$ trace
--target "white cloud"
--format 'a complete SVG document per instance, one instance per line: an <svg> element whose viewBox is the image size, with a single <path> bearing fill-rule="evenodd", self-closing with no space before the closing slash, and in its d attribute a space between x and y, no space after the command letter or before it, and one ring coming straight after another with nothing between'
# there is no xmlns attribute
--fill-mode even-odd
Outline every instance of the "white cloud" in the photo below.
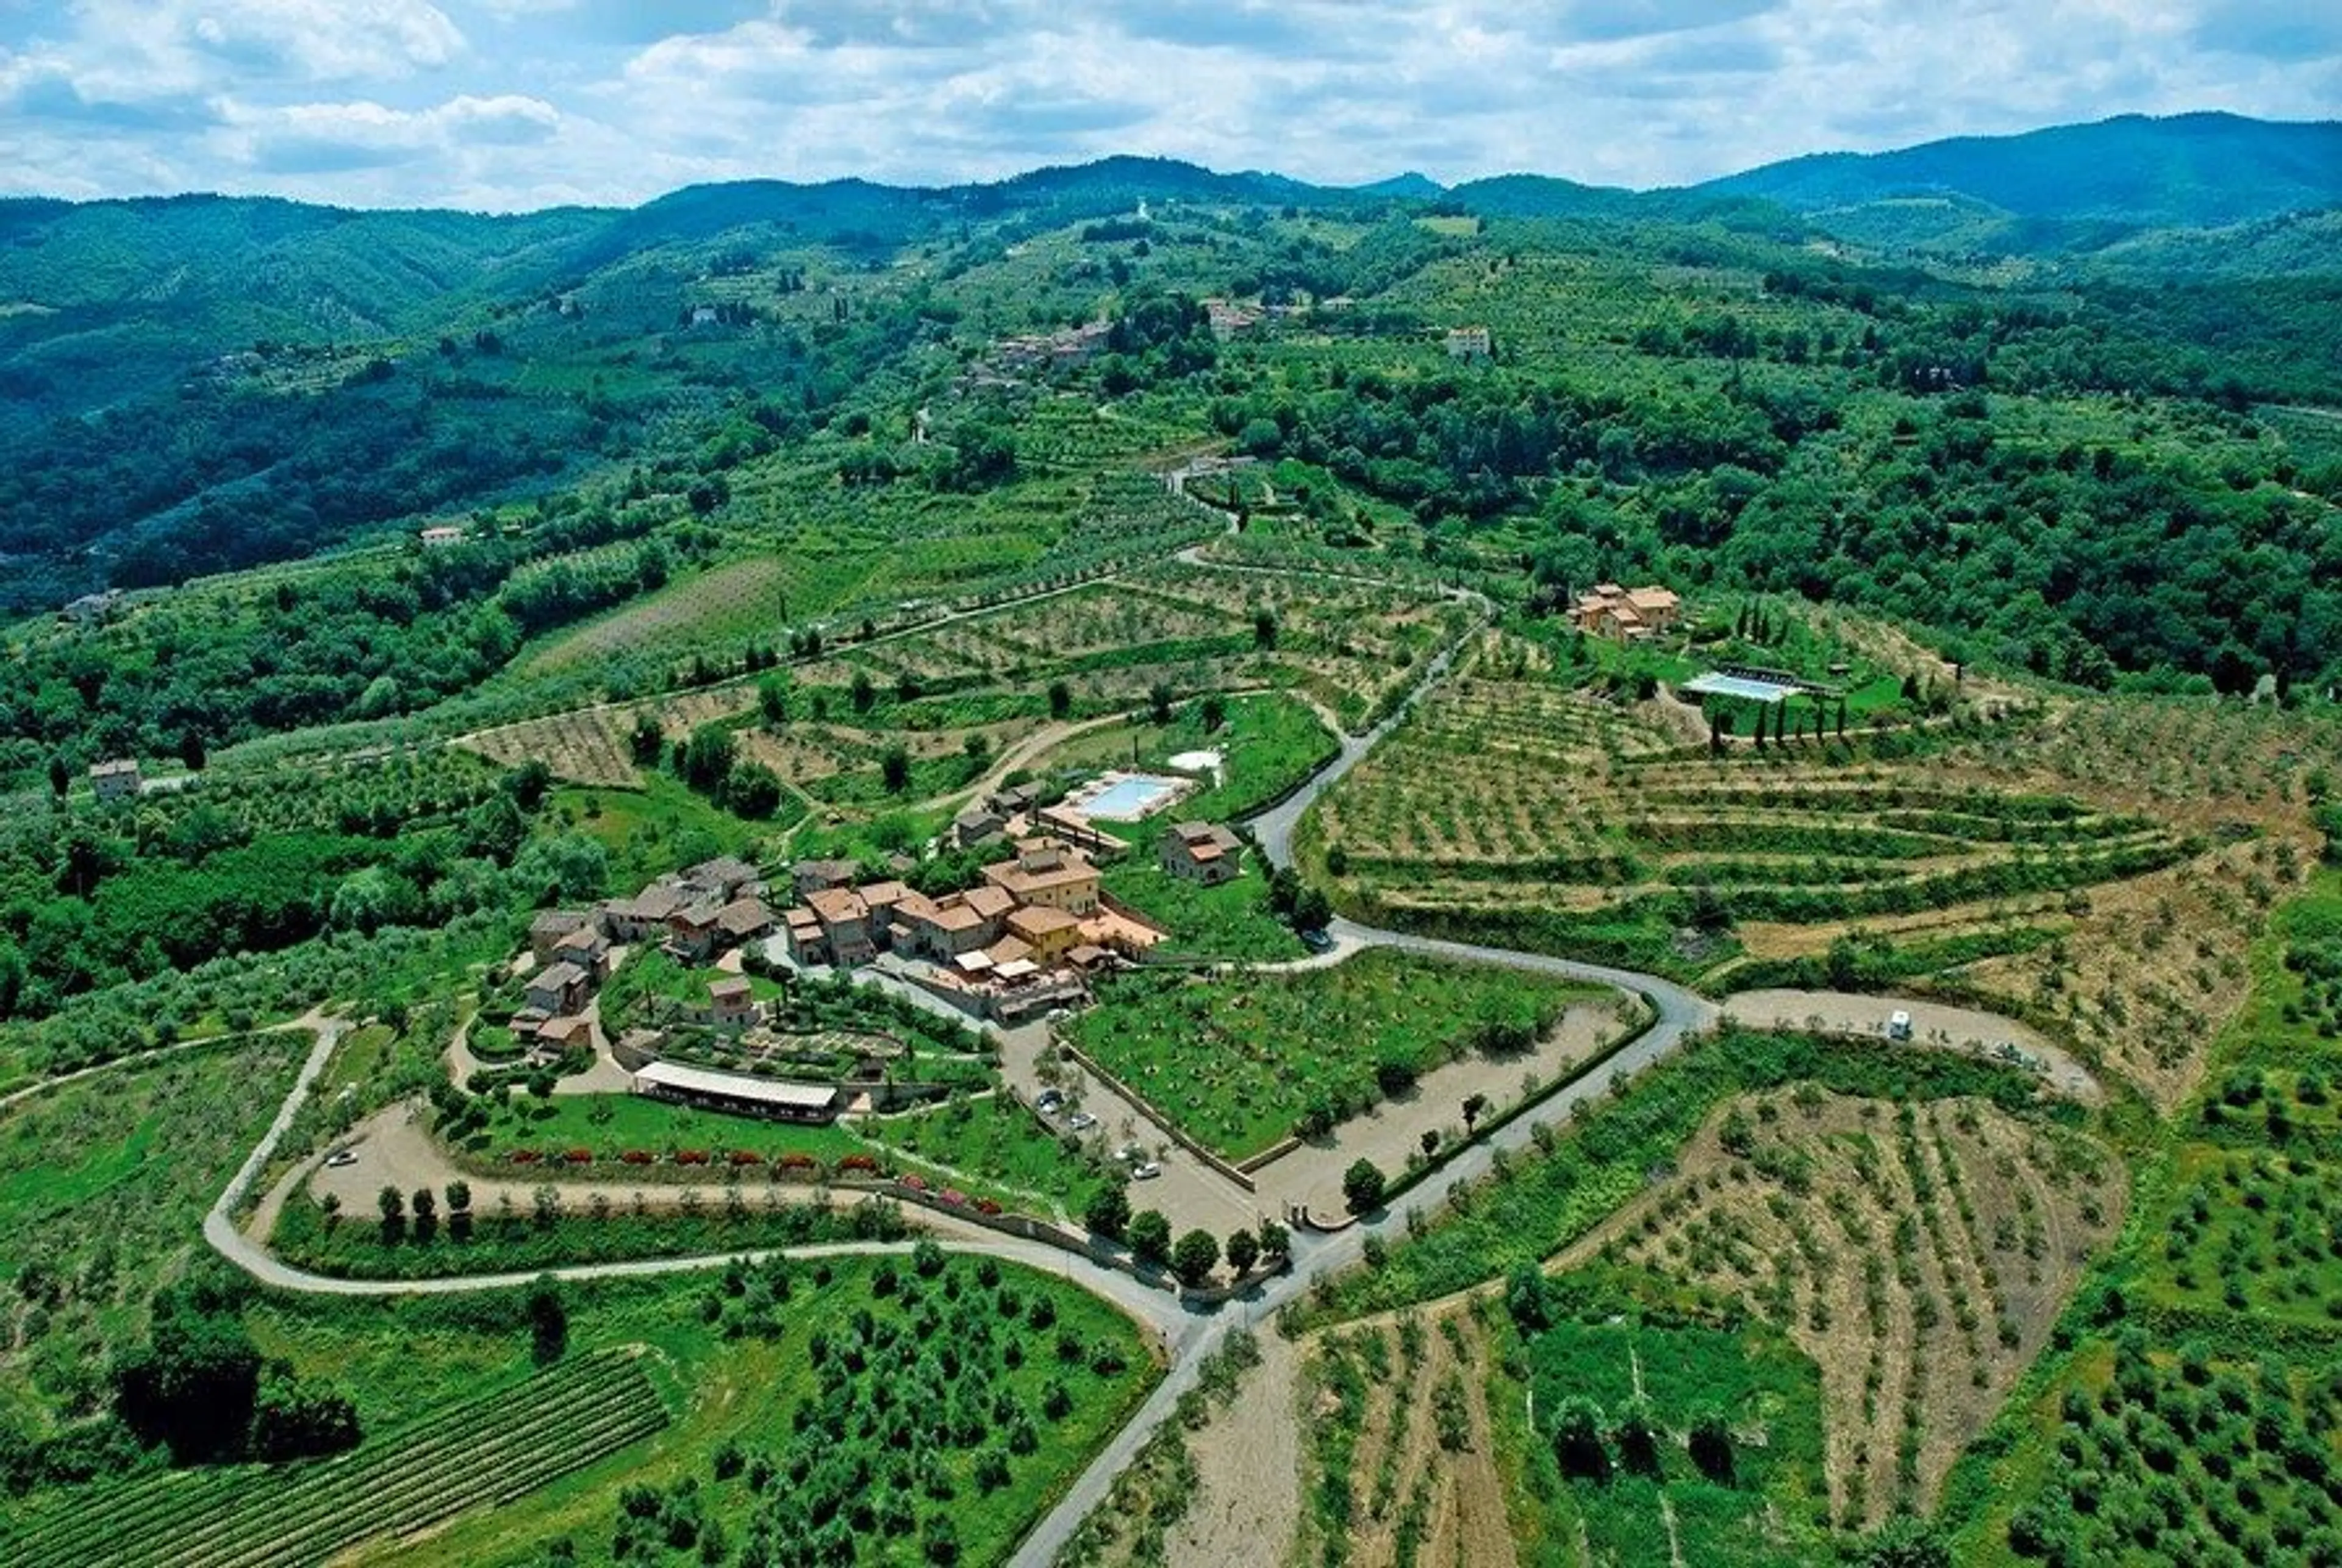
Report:
<svg viewBox="0 0 2342 1568"><path fill-rule="evenodd" d="M85 0L57 10L0 11L0 187L74 193L187 188L271 189L319 200L521 205L560 200L634 201L690 181L754 176L947 182L1127 150L1347 183L1415 167L1448 180L1518 168L1633 185L1688 182L1807 150L1877 147L2121 113L2223 108L2284 118L2330 115L2342 97L2342 29L2289 0L1959 0L1923 8L1887 0L1135 0L1106 8L1040 0Z"/></svg>

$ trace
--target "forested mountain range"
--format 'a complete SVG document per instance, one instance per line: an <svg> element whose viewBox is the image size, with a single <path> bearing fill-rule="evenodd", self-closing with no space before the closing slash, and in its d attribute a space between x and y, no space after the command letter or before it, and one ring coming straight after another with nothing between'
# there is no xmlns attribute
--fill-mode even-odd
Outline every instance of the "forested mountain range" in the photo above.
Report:
<svg viewBox="0 0 2342 1568"><path fill-rule="evenodd" d="M405 713L475 689L533 638L694 564L760 550L836 548L798 531L837 495L960 494L1038 478L1046 442L1023 431L1035 391L1165 432L1165 444L1226 442L1316 474L1311 523L1327 546L1468 563L1513 595L1637 570L1864 604L1975 639L1971 651L2066 679L2334 680L2342 667L2331 496L2342 492L2342 285L2328 209L2274 210L2330 196L2334 128L2188 116L1780 165L1700 189L1631 194L1522 175L1442 189L1416 175L1351 190L1130 157L946 189L760 182L688 188L630 211L352 213L245 197L0 205L0 602L33 613L103 586L140 590L359 545L386 552L303 592L257 596L223 618L22 640L0 707L9 772L38 772L45 759ZM497 555L417 571L415 531L453 518L503 539ZM1033 337L1104 320L1111 340L1035 369ZM1493 364L1448 359L1440 333L1466 323L1493 328ZM1912 211L1960 216L1958 244L1914 243ZM2056 230L2049 251L2016 257L1989 245ZM2252 213L2241 229L2147 226ZM793 614L846 606L843 591L797 600ZM1239 302L1216 334L1201 300Z"/></svg>

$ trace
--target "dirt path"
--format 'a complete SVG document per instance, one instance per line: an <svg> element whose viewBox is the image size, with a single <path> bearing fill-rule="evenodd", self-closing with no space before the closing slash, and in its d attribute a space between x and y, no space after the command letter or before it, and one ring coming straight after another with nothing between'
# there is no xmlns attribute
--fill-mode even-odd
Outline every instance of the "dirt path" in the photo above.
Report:
<svg viewBox="0 0 2342 1568"><path fill-rule="evenodd" d="M2055 1092L2088 1104L2104 1104L2104 1090L2093 1074L2071 1054L2024 1024L1990 1013L1920 1000L1838 993L1783 989L1744 992L1727 998L1722 1005L1726 1019L1757 1028L1816 1029L1823 1033L1885 1041L1891 1014L1901 1010L1911 1016L1914 1046L1996 1057L2012 1046Z"/></svg>
<svg viewBox="0 0 2342 1568"><path fill-rule="evenodd" d="M1259 1333L1261 1364L1247 1372L1235 1402L1217 1414L1191 1444L1196 1463L1196 1488L1185 1516L1165 1543L1169 1568L1224 1568L1228 1563L1282 1563L1291 1549L1301 1507L1301 1413L1297 1408L1300 1348L1272 1331Z"/></svg>

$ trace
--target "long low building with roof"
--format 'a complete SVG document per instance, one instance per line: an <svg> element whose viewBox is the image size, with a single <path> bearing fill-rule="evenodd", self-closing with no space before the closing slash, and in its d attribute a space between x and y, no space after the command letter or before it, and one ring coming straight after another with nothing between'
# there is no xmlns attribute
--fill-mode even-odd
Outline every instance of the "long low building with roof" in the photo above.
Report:
<svg viewBox="0 0 2342 1568"><path fill-rule="evenodd" d="M648 1097L730 1113L811 1124L825 1124L836 1119L840 1090L835 1085L766 1079L661 1060L647 1063L633 1074L636 1092Z"/></svg>

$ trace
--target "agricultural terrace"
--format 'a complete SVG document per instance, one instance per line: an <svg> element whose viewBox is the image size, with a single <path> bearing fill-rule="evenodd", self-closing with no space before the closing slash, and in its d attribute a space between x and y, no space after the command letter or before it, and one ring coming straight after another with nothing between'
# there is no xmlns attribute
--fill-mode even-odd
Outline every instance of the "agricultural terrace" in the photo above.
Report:
<svg viewBox="0 0 2342 1568"><path fill-rule="evenodd" d="M1693 715L1596 697L1518 646L1490 638L1465 674L1432 694L1388 742L1332 792L1306 826L1305 854L1337 882L1336 903L1366 916L1696 975L1725 954L1729 932L1760 959L1817 954L1836 936L1870 928L1986 937L1959 960L2040 945L2032 933L2012 930L2012 914L2061 924L2087 906L2087 890L2177 867L2207 846L2145 814L1947 773L1940 761L1900 755L1912 744L1897 735L1734 747L1712 756Z"/></svg>
<svg viewBox="0 0 2342 1568"><path fill-rule="evenodd" d="M2192 1323L2217 1325L2230 1314L2323 1338L2342 1333L2342 1256L2337 1256L2337 1118L2335 1104L2342 1063L2342 878L2321 871L2308 894L2285 907L2250 953L2255 980L2251 996L2222 1037L2214 1071L2181 1118L2167 1172L2137 1289L2148 1302Z"/></svg>
<svg viewBox="0 0 2342 1568"><path fill-rule="evenodd" d="M736 1265L701 1276L561 1287L548 1313L525 1292L355 1303L254 1296L240 1310L255 1345L305 1377L331 1376L353 1396L365 1436L337 1459L298 1466L228 1465L36 1493L0 1525L1 1552L12 1561L286 1564L355 1555L446 1565L556 1556L588 1565L639 1561L641 1549L729 1553L757 1538L786 1561L803 1561L824 1538L838 1562L876 1564L932 1561L930 1542L955 1541L965 1562L996 1562L1147 1392L1156 1372L1138 1329L1112 1307L1058 1280L1021 1267L922 1251L916 1257Z"/></svg>
<svg viewBox="0 0 2342 1568"><path fill-rule="evenodd" d="M521 673L540 675L612 663L654 674L696 656L727 660L750 644L784 645L791 630L819 629L827 640L839 641L866 619L886 628L1069 584L1161 558L1216 531L1220 522L1147 474L1125 470L1020 483L971 495L937 494L920 486L839 486L835 458L823 464L768 468L749 478L736 494L731 516L772 553L734 561L675 582L582 626L562 632L523 657Z"/></svg>
<svg viewBox="0 0 2342 1568"><path fill-rule="evenodd" d="M2112 1154L2084 1136L1970 1099L1905 1104L1832 1096L1804 1084L1790 1092L1736 1099L1713 1115L1684 1152L1674 1174L1562 1256L1565 1269L1596 1256L1695 1285L1784 1332L1820 1365L1830 1513L1846 1529L1863 1529L1896 1511L1931 1513L1943 1475L2037 1355L2091 1253L2119 1229L2126 1193Z"/></svg>
<svg viewBox="0 0 2342 1568"><path fill-rule="evenodd" d="M202 1249L201 1219L270 1121L312 1041L305 1033L285 1031L208 1044L104 1070L83 1080L42 1090L0 1111L0 1235L6 1236L15 1286L0 1313L0 1410L15 1429L39 1439L104 1407L108 1356L144 1337L150 1294L181 1276Z"/></svg>
<svg viewBox="0 0 2342 1568"><path fill-rule="evenodd" d="M2192 1094L2207 1072L2207 1048L2253 991L2256 974L2246 960L2275 909L2296 893L2320 858L2320 836L2309 820L2315 795L2342 772L2342 727L2331 716L2236 704L2212 707L2167 700L2117 696L2057 705L2007 737L1987 735L1949 748L1938 764L1954 784L2027 793L2066 792L2107 811L2152 818L2213 847L2167 870L2092 888L2044 924L2060 931L2057 947L1971 964L1951 977L1991 1005L2053 1019L2058 1031L2125 1074L2167 1114Z"/></svg>
<svg viewBox="0 0 2342 1568"><path fill-rule="evenodd" d="M639 788L645 782L645 771L635 760L629 741L642 715L651 715L676 739L701 724L736 718L755 709L756 693L750 686L726 686L628 703L602 704L500 725L464 736L457 744L506 767L542 759L559 778L581 784Z"/></svg>
<svg viewBox="0 0 2342 1568"><path fill-rule="evenodd" d="M1118 579L852 652L887 681L903 676L927 683L1005 679L1016 684L1061 675L1088 705L1136 705L1158 681L1181 692L1268 685L1299 692L1336 714L1346 728L1363 728L1368 714L1412 683L1416 664L1460 627L1463 610L1421 591L1277 574L1229 572L1166 561L1130 572Z"/></svg>
<svg viewBox="0 0 2342 1568"><path fill-rule="evenodd" d="M1230 1159L1246 1159L1292 1135L1319 1137L1384 1100L1406 1094L1419 1078L1469 1052L1516 1057L1558 1024L1570 1007L1606 994L1595 988L1515 970L1436 961L1388 949L1370 949L1333 966L1283 972L1236 972L1213 976L1136 973L1104 983L1096 1004L1065 1024L1066 1035L1109 1074L1129 1084L1200 1142Z"/></svg>
<svg viewBox="0 0 2342 1568"><path fill-rule="evenodd" d="M1577 1533L1607 1563L1659 1568L1675 1562L1788 1567L1814 1561L1821 1505L1813 1367L1774 1333L1695 1325L1658 1327L1603 1318L1563 1323L1525 1335L1536 1422L1522 1456L1533 1496L1556 1479L1553 1507L1538 1533L1558 1541Z"/></svg>
<svg viewBox="0 0 2342 1568"><path fill-rule="evenodd" d="M2220 1560L2342 1561L2342 1503L2333 1485L2342 1394L2332 1375L2337 1297L2331 1138L2320 1129L2327 1079L2342 1064L2335 1041L2335 974L2342 971L2342 879L2323 869L2249 947L2249 995L2205 1054L2203 1083L2144 1154L2141 1222L2085 1294L2082 1308L2104 1332L2047 1361L2032 1397L2012 1408L1954 1473L1946 1492L1946 1522L1957 1530L1961 1556L1977 1561L2064 1556L2177 1565Z"/></svg>
<svg viewBox="0 0 2342 1568"><path fill-rule="evenodd" d="M194 1472L162 1470L129 1483L65 1494L45 1510L36 1505L0 1542L23 1561L70 1562L94 1568L128 1568L165 1562L192 1568L286 1568L332 1559L375 1538L417 1533L470 1510L515 1503L557 1478L636 1444L668 1423L670 1412L635 1354L615 1352L576 1358L553 1371L395 1429L333 1461L296 1466L215 1466Z"/></svg>

